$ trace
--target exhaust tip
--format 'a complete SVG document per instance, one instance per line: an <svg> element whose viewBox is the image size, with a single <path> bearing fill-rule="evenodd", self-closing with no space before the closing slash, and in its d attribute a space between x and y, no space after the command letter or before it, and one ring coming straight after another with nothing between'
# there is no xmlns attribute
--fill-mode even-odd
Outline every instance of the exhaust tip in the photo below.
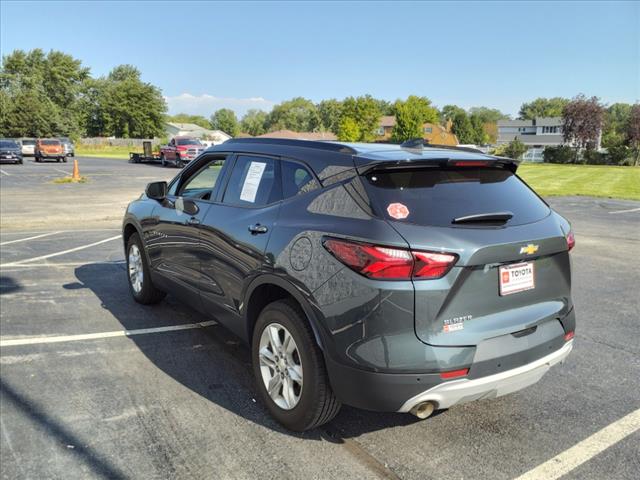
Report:
<svg viewBox="0 0 640 480"><path fill-rule="evenodd" d="M435 409L435 403L429 401L423 402L416 405L409 412L420 419L425 419L429 417L433 413Z"/></svg>

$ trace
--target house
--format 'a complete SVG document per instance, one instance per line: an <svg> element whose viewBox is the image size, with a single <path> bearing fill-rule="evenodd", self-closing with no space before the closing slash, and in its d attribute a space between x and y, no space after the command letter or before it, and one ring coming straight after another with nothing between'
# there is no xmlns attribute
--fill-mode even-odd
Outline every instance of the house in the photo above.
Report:
<svg viewBox="0 0 640 480"><path fill-rule="evenodd" d="M259 138L272 138L287 139L310 140L324 140L333 141L337 140L337 136L330 132L297 132L289 130L278 130L276 131L257 136Z"/></svg>
<svg viewBox="0 0 640 480"><path fill-rule="evenodd" d="M497 123L498 131L497 144L501 145L509 143L516 138L528 147L527 152L522 157L524 161L542 162L544 149L550 146L570 145L564 141L561 117L538 117L532 120L499 120ZM600 136L595 148L600 149Z"/></svg>
<svg viewBox="0 0 640 480"><path fill-rule="evenodd" d="M456 146L458 142L456 135L451 132L451 126L450 122L445 128L437 124L425 123L422 127L423 138L427 141L432 144ZM382 116L376 134L377 136L376 141L389 141L391 138L393 127L395 126L396 122L395 116Z"/></svg>
<svg viewBox="0 0 640 480"><path fill-rule="evenodd" d="M215 145L220 144L233 137L220 130L213 130L207 129L195 124L187 123L165 122L165 129L166 133L169 138L177 136L187 136L199 138L208 143Z"/></svg>

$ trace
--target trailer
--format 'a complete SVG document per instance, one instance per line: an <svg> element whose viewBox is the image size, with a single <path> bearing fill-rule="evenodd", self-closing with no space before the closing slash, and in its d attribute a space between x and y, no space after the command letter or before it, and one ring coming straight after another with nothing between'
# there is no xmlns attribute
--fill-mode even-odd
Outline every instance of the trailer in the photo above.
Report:
<svg viewBox="0 0 640 480"><path fill-rule="evenodd" d="M143 153L133 152L129 152L129 163L159 163L161 160L159 155L154 155L152 149L152 145L151 141L143 141Z"/></svg>

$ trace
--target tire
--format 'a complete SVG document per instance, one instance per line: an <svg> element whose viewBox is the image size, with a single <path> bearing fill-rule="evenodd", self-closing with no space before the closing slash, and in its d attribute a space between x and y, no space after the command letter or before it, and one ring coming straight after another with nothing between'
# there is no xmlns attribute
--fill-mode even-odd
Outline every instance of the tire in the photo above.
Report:
<svg viewBox="0 0 640 480"><path fill-rule="evenodd" d="M312 429L328 422L336 416L341 406L331 389L322 353L318 346L305 314L297 304L290 300L280 300L266 306L260 314L256 323L252 340L252 361L258 392L271 414L277 421L290 430L301 431ZM263 333L270 339L268 327L273 327L278 333L279 342L285 339L287 333L292 337L296 351L286 356L287 360L273 354L272 341L265 346ZM265 383L273 373L272 380L279 375L275 369L280 367L280 372L288 371L281 375L280 385L274 390L277 399L272 398ZM293 398L297 397L297 401L287 402L284 389L287 384L297 386L294 390ZM293 378L297 371L301 372L302 386ZM266 349L267 355L259 354ZM268 366L267 362L272 362L272 366ZM274 358L280 359L275 363ZM291 373L292 367L296 369Z"/></svg>
<svg viewBox="0 0 640 480"><path fill-rule="evenodd" d="M138 233L132 234L127 243L126 257L127 267L127 276L130 292L136 302L147 305L158 303L165 297L166 293L158 289L153 285L150 274L150 270L141 240ZM139 278L140 282L139 287L134 279L141 270L143 278ZM137 263L135 259L136 255L136 249L138 258L140 263Z"/></svg>
<svg viewBox="0 0 640 480"><path fill-rule="evenodd" d="M57 157L59 158L56 158L56 162L59 163L62 161L61 157Z"/></svg>
<svg viewBox="0 0 640 480"><path fill-rule="evenodd" d="M181 168L183 166L179 155L176 155L175 162L176 169L177 168Z"/></svg>
<svg viewBox="0 0 640 480"><path fill-rule="evenodd" d="M62 161L65 163L67 163L67 157L63 157Z"/></svg>
<svg viewBox="0 0 640 480"><path fill-rule="evenodd" d="M167 166L165 157L163 153L160 154L160 159L162 167L166 167Z"/></svg>

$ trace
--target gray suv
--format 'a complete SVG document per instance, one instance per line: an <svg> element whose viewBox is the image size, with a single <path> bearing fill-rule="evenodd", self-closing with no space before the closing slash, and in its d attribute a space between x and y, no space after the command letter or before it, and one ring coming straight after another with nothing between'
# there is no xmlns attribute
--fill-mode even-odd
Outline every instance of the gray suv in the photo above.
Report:
<svg viewBox="0 0 640 480"><path fill-rule="evenodd" d="M519 162L460 149L438 148L415 143L404 145L364 144L253 138L234 139L204 151L170 182L149 183L145 194L129 205L122 225L130 291L136 301L145 304L159 303L167 292L209 315L250 344L258 393L273 416L286 427L300 431L331 421L343 403L368 410L406 412L424 419L436 409L444 409L470 401L501 396L536 383L553 365L565 359L572 349L575 321L571 292L570 250L575 245L569 222L555 212L515 174Z"/></svg>

